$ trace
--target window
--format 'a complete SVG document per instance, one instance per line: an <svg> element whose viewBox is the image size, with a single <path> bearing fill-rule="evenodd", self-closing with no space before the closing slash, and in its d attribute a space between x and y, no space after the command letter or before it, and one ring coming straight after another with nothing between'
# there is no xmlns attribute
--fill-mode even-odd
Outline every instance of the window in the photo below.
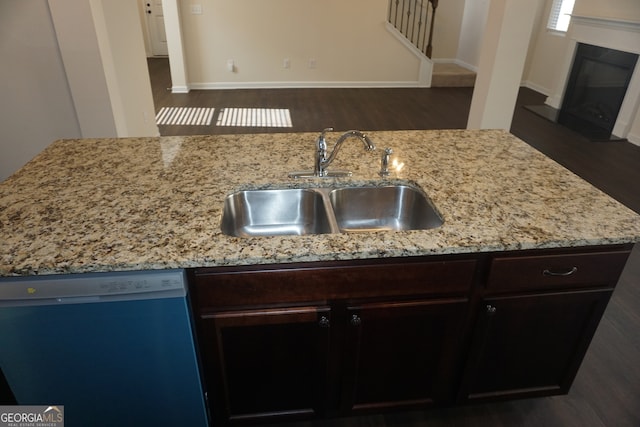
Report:
<svg viewBox="0 0 640 427"><path fill-rule="evenodd" d="M554 31L566 32L568 28L570 20L570 15L573 10L575 0L553 0L548 22L547 28Z"/></svg>

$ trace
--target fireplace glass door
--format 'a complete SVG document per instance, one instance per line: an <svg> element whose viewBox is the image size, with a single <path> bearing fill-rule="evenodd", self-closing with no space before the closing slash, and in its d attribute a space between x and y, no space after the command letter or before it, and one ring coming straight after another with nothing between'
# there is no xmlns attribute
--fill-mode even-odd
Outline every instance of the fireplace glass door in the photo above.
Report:
<svg viewBox="0 0 640 427"><path fill-rule="evenodd" d="M610 138L636 63L639 55L585 44L578 44L575 57L562 106L558 118L558 122L585 135L592 139L598 140Z"/></svg>

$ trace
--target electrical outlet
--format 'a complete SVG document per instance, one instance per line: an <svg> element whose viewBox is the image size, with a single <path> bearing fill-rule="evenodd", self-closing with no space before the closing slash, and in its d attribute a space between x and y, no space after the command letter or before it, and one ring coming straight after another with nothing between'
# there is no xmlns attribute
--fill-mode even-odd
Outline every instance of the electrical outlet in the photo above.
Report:
<svg viewBox="0 0 640 427"><path fill-rule="evenodd" d="M228 59L227 62L227 70L230 72L235 72L235 63L233 59Z"/></svg>
<svg viewBox="0 0 640 427"><path fill-rule="evenodd" d="M315 58L310 58L308 62L308 68L311 69L315 69L317 66L317 62Z"/></svg>
<svg viewBox="0 0 640 427"><path fill-rule="evenodd" d="M202 5L200 4L192 4L191 7L191 14L202 14Z"/></svg>
<svg viewBox="0 0 640 427"><path fill-rule="evenodd" d="M284 58L283 63L283 68L285 69L289 69L291 66L291 62L289 58Z"/></svg>

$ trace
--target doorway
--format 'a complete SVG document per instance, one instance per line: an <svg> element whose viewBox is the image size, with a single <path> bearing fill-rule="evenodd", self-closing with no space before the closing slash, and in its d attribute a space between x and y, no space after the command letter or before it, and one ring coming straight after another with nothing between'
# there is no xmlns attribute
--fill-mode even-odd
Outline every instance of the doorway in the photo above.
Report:
<svg viewBox="0 0 640 427"><path fill-rule="evenodd" d="M166 33L162 0L141 0L145 17L143 21L146 28L145 34L147 35L148 46L151 56L157 57L160 56L168 56L167 38Z"/></svg>

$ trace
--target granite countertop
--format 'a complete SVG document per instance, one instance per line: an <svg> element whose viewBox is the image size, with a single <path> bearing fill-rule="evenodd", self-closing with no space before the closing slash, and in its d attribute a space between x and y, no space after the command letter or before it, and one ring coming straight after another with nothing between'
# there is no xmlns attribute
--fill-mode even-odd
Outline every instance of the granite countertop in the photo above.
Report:
<svg viewBox="0 0 640 427"><path fill-rule="evenodd" d="M287 172L312 168L315 133L68 140L56 141L18 172L0 184L0 276L237 265L462 253L640 242L640 216L505 131L434 130L420 131L369 132L379 150L365 153L360 142L347 140L330 168L350 169L354 176L340 179L289 179ZM240 238L225 236L219 230L224 197L238 189L376 183L385 182L407 182L419 186L429 195L445 221L440 228L421 231L334 234L295 236ZM386 147L394 148L392 159L405 166L383 180L379 175L381 150ZM330 149L339 134L328 135Z"/></svg>

